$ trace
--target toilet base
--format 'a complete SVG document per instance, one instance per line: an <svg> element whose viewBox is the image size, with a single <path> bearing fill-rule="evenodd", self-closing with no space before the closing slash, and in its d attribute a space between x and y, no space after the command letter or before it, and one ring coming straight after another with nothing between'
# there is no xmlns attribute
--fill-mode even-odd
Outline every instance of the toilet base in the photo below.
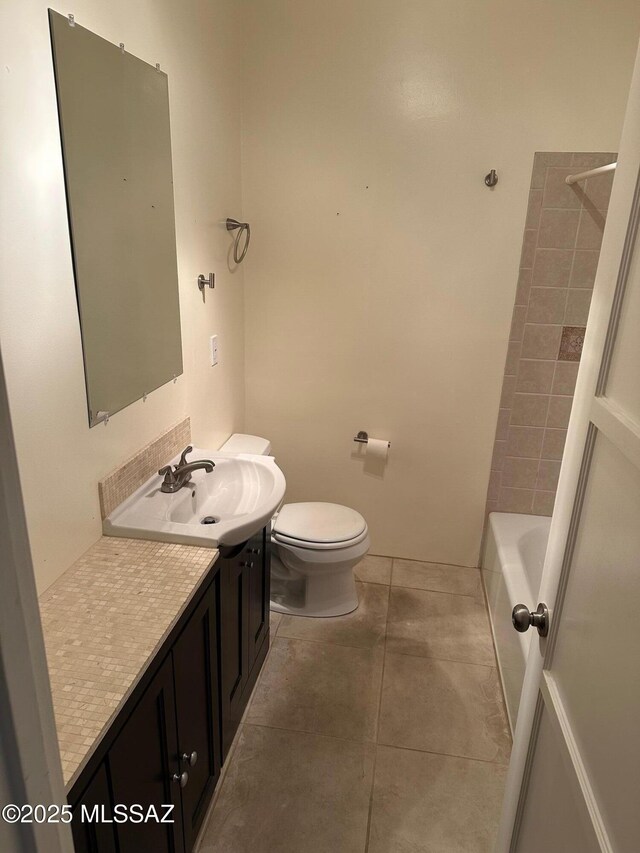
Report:
<svg viewBox="0 0 640 853"><path fill-rule="evenodd" d="M271 562L271 592L270 609L281 614L324 618L345 615L357 609L358 599L353 571L354 561L338 566L332 572L316 567L316 571L300 571L293 567L284 565L278 554L278 547L274 547Z"/></svg>

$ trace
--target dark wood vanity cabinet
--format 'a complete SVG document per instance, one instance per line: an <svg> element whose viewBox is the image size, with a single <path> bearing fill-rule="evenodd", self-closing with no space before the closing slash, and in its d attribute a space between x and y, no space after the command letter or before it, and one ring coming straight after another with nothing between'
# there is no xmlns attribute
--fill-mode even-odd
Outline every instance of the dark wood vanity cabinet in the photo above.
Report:
<svg viewBox="0 0 640 853"><path fill-rule="evenodd" d="M248 650L250 675L260 657L264 643L269 632L270 578L270 531L266 528L248 542L246 550L249 566L249 586L248 627Z"/></svg>
<svg viewBox="0 0 640 853"><path fill-rule="evenodd" d="M144 675L71 792L69 799L74 809L73 833L76 853L191 853L220 773L223 758L227 754L268 649L269 617L270 536L267 528L247 542L232 549L223 549L195 603L189 605L165 644ZM120 821L113 811L116 804L121 807L141 806L144 813L153 806L162 818L164 805L173 805L173 823ZM83 805L85 817L97 805L108 822L81 821Z"/></svg>
<svg viewBox="0 0 640 853"><path fill-rule="evenodd" d="M266 528L240 547L223 551L221 571L221 665L222 669L221 688L223 759L227 755L268 647L269 618L270 538L269 532Z"/></svg>
<svg viewBox="0 0 640 853"><path fill-rule="evenodd" d="M219 776L222 761L220 739L218 626L219 622L219 582L217 577L213 585L215 596L209 595L199 605L173 648L176 717L178 742L179 772L188 774L188 783L181 790L181 799L185 849L191 851Z"/></svg>
<svg viewBox="0 0 640 853"><path fill-rule="evenodd" d="M99 816L112 820L111 798L106 763L103 763L95 773L81 797L74 806L73 811L74 815L72 825L73 840L76 853L118 853L114 824L101 820L86 820L86 815L95 815L97 808Z"/></svg>
<svg viewBox="0 0 640 853"><path fill-rule="evenodd" d="M179 778L183 768L179 759L176 723L173 660L169 654L109 751L108 760L112 789L113 803L129 807L139 803L146 812L150 805L173 804L172 823L163 824L154 820L143 823L125 822L115 825L120 850L132 850L166 853L183 850L182 829L182 808L180 783L173 778L174 774Z"/></svg>

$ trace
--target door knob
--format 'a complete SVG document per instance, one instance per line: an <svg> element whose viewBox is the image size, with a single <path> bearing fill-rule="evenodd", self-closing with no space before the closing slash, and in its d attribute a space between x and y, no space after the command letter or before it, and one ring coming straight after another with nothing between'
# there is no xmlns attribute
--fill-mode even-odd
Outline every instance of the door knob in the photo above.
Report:
<svg viewBox="0 0 640 853"><path fill-rule="evenodd" d="M198 757L197 751L193 751L189 754L185 753L181 756L183 761L187 762L192 768L196 764Z"/></svg>
<svg viewBox="0 0 640 853"><path fill-rule="evenodd" d="M527 631L531 626L535 626L540 636L545 637L548 635L549 627L549 611L545 603L539 603L536 611L530 611L524 604L517 604L512 611L512 622L514 627L517 631L522 633Z"/></svg>
<svg viewBox="0 0 640 853"><path fill-rule="evenodd" d="M185 771L181 773L182 774L175 772L172 777L172 781L179 782L181 788L183 788L187 785L189 777L187 772Z"/></svg>

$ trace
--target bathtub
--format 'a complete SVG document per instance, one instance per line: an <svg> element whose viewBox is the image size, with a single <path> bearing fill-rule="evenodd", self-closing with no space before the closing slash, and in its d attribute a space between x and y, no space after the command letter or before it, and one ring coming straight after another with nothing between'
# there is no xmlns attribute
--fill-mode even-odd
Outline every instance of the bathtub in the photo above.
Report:
<svg viewBox="0 0 640 853"><path fill-rule="evenodd" d="M500 673L512 732L515 728L529 645L534 632L517 633L511 622L511 611L515 604L522 603L534 610L537 605L542 571L547 544L551 519L546 517L508 513L490 513L489 522L481 566Z"/></svg>

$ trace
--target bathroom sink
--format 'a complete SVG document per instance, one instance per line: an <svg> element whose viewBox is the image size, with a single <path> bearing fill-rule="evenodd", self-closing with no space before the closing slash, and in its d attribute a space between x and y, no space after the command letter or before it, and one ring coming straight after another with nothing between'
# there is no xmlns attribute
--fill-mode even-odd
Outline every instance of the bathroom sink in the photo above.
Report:
<svg viewBox="0 0 640 853"><path fill-rule="evenodd" d="M191 482L173 494L160 492L162 477L156 474L113 511L103 522L103 530L106 535L147 539L209 547L241 544L268 523L284 497L286 484L284 476L272 457L223 453L194 447L188 461L210 459L216 464L212 473L199 470L193 472ZM178 456L171 462L178 463Z"/></svg>

